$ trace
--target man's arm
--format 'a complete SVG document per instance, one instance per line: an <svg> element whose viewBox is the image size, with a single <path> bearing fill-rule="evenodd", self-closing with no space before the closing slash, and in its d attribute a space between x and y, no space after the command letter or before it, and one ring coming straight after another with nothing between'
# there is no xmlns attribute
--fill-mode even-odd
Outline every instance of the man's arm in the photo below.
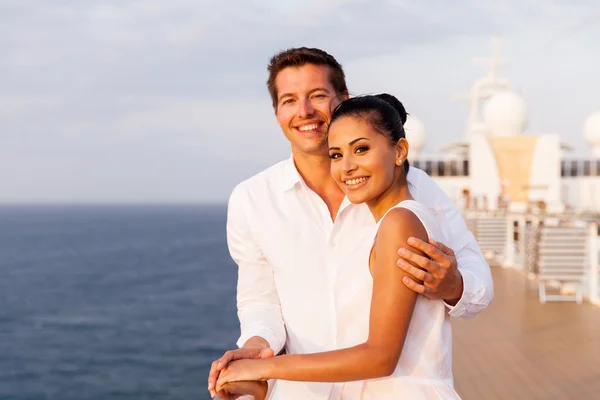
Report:
<svg viewBox="0 0 600 400"><path fill-rule="evenodd" d="M423 283L418 283L408 277L405 282L409 288L432 299L443 299L450 310L450 315L469 319L487 307L493 298L493 282L489 265L483 256L473 235L468 230L462 215L454 203L433 180L422 171L411 167L409 179L412 185L411 191L414 198L427 206L438 214L438 221L446 239L447 243L438 243L434 241L427 243L417 239L410 239L409 244L425 253L427 258L406 249L399 249L398 266ZM405 261L409 261L419 267L418 268Z"/></svg>
<svg viewBox="0 0 600 400"><path fill-rule="evenodd" d="M230 197L227 222L227 236L228 246L231 256L238 266L237 302L238 316L240 322L241 334L237 342L238 347L244 346L249 339L256 337L264 338L276 354L282 349L286 340L286 334L278 294L275 286L273 268L264 257L253 236L253 232L246 211L246 207L252 204L245 191L237 186Z"/></svg>
<svg viewBox="0 0 600 400"><path fill-rule="evenodd" d="M214 390L219 373L230 361L248 358L262 358L271 357L275 353L279 353L285 345L286 335L278 294L274 283L273 268L264 257L253 236L252 228L246 212L247 206L252 204L243 187L237 186L233 191L229 199L227 223L227 237L228 245L231 256L238 266L237 302L238 316L240 323L241 334L237 342L239 349L226 352L222 357L214 361L211 367L208 380L208 388L212 396L216 394Z"/></svg>

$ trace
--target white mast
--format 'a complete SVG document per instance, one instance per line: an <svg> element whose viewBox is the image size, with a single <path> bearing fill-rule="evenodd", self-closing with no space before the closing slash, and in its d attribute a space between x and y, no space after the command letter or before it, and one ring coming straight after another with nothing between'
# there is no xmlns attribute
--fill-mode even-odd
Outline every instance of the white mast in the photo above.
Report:
<svg viewBox="0 0 600 400"><path fill-rule="evenodd" d="M474 63L488 66L488 70L486 76L475 81L469 92L465 94L461 94L453 96L453 100L460 99L467 99L470 103L465 135L465 139L468 140L472 133L480 131L483 125L481 114L482 102L483 102L497 92L505 90L512 90L511 86L507 80L497 76L498 71L501 66L507 63L506 59L502 58L501 53L501 38L496 36L491 38L492 44L492 56L488 58L478 58L472 61L476 62Z"/></svg>

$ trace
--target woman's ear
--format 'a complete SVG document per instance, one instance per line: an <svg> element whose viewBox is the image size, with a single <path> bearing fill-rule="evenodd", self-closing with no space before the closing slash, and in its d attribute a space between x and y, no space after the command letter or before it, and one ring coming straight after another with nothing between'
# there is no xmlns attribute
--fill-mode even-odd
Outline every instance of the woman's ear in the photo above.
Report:
<svg viewBox="0 0 600 400"><path fill-rule="evenodd" d="M396 165L399 166L403 165L404 161L407 159L409 147L408 141L404 138L401 138L398 142L396 146Z"/></svg>

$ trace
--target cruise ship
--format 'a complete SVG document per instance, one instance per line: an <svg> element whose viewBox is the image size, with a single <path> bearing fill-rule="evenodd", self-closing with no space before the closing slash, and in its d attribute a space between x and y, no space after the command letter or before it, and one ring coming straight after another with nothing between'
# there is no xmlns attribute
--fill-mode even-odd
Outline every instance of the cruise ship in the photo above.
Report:
<svg viewBox="0 0 600 400"><path fill-rule="evenodd" d="M486 75L476 80L466 95L460 96L469 102L469 111L463 140L443 147L440 157L422 157L420 153L426 142L426 130L424 124L411 115L404 126L411 149L411 163L426 171L461 208L484 253L490 260L491 265L517 268L523 271L530 280L538 285L540 301L566 300L585 301L600 304L600 290L598 284L599 269L598 265L600 208L600 109L592 113L581 123L582 133L592 152L592 157L582 159L569 157L572 147L557 133L527 132L528 108L524 99L498 71L502 61L499 38L493 38L493 56L485 60L489 68Z"/></svg>

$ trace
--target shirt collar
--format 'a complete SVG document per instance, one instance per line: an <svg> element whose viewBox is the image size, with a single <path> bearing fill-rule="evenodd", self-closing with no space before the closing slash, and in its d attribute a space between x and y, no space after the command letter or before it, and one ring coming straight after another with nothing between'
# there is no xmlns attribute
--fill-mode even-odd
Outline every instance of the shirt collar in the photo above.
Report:
<svg viewBox="0 0 600 400"><path fill-rule="evenodd" d="M289 159L284 163L283 183L282 188L285 193L295 187L298 183L302 183L304 182L296 167L293 158L292 154Z"/></svg>
<svg viewBox="0 0 600 400"><path fill-rule="evenodd" d="M303 179L297 169L292 155L288 160L284 161L283 182L282 187L282 191L286 192L294 188L297 184L302 184L306 185ZM339 208L338 215L347 207L353 204L348 200L347 196L345 196Z"/></svg>

